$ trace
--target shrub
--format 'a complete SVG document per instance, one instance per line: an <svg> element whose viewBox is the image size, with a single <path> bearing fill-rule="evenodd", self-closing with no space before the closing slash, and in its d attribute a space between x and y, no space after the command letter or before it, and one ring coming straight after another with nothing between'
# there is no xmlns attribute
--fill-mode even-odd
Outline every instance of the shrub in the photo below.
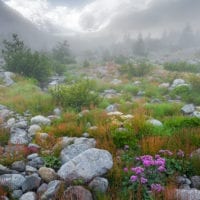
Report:
<svg viewBox="0 0 200 200"><path fill-rule="evenodd" d="M171 71L186 72L199 73L200 71L200 66L199 62L198 64L192 64L185 62L174 62L176 63L170 62L172 63L165 63L164 66L165 69Z"/></svg>
<svg viewBox="0 0 200 200"><path fill-rule="evenodd" d="M131 148L135 148L137 143L137 140L135 136L134 135L133 130L129 130L125 128L121 128L114 130L111 134L115 145L117 146L115 147L122 148L126 145L127 145Z"/></svg>
<svg viewBox="0 0 200 200"><path fill-rule="evenodd" d="M99 98L98 94L93 91L92 92L93 87L92 82L88 80L83 80L79 82L72 85L61 85L54 87L56 88L51 89L51 93L56 103L64 107L65 108L72 108L76 110L76 111L80 111L83 108L87 108L92 105L97 105L99 102Z"/></svg>
<svg viewBox="0 0 200 200"><path fill-rule="evenodd" d="M134 76L139 77L141 77L147 74L152 70L152 66L149 63L145 62L140 62L136 64L130 63L124 65L120 68L120 72L123 74L127 74L130 77Z"/></svg>
<svg viewBox="0 0 200 200"><path fill-rule="evenodd" d="M46 167L52 168L56 170L57 170L61 167L61 163L60 159L54 156L50 155L48 156L43 157L45 164Z"/></svg>
<svg viewBox="0 0 200 200"><path fill-rule="evenodd" d="M47 81L48 78L50 74L50 64L46 56L37 52L32 53L31 50L24 45L23 41L20 41L17 35L13 33L13 41L10 41L4 40L3 45L4 43L4 49L2 50L2 54L4 58L5 62L5 66L4 67L5 69L10 71L16 73L29 77L35 78L37 80L42 83L46 81Z"/></svg>

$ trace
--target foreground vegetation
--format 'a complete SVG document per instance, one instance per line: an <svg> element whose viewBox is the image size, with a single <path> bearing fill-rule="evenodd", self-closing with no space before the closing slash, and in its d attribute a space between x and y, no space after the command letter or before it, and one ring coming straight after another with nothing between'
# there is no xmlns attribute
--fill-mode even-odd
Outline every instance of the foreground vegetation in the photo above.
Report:
<svg viewBox="0 0 200 200"><path fill-rule="evenodd" d="M163 70L159 73L155 72L162 69L145 63L139 64L130 64L123 66L116 66L119 70L121 82L118 84L114 84L110 81L105 81L97 77L96 80L90 80L83 78L85 71L94 70L94 67L85 67L77 69L81 72L72 83L70 80L70 72L66 71L67 77L66 82L58 86L52 87L46 92L41 91L36 82L32 79L23 78L18 75L15 79L16 83L12 86L7 88L0 88L0 103L19 113L27 112L33 115L39 114L50 115L55 107L62 108L62 115L60 119L55 120L51 126L43 127L42 132L47 132L50 136L46 141L42 141L37 134L34 141L42 147L41 156L44 157L46 166L58 169L60 165L59 159L60 149L56 145L60 138L66 136L81 136L86 132L97 141L97 148L107 149L112 154L114 161L114 165L112 169L106 176L109 181L109 188L107 194L99 194L95 197L100 200L116 200L139 199L149 200L164 199L174 199L175 189L178 187L175 181L174 177L180 175L186 175L189 177L193 175L200 175L200 159L192 157L189 155L200 146L200 119L196 117L184 116L181 111L181 107L186 103L195 103L197 107L200 103L200 92L199 94L200 83L198 75L192 75L183 73L177 74ZM158 87L162 83L169 82L171 85L175 78L184 78L192 87L181 87L170 90L167 88ZM1 130L0 135L1 145L8 143L7 130ZM15 158L0 158L0 164L10 164L19 157L15 156ZM110 105L116 105L118 112L108 113L105 108ZM163 126L156 126L148 122L151 119L159 119ZM113 89L115 91L113 96L108 97L104 96L105 90ZM111 72L109 66L108 68L108 74Z"/></svg>

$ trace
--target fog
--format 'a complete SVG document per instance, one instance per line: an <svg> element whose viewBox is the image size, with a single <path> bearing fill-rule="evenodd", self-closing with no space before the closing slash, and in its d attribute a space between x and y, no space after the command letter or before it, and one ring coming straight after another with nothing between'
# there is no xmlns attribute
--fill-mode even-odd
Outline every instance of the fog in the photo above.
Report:
<svg viewBox="0 0 200 200"><path fill-rule="evenodd" d="M200 22L200 0L105 0L79 0L75 1L69 0L65 1L43 0L0 0L0 34L1 38L8 37L13 31L18 34L33 48L45 50L53 47L57 41L68 40L72 51L75 55L80 56L86 55L89 51L97 55L102 55L106 52L113 56L123 55L128 56L139 55L143 56L156 57L176 52L183 57L199 52L200 42L200 32L199 28Z"/></svg>

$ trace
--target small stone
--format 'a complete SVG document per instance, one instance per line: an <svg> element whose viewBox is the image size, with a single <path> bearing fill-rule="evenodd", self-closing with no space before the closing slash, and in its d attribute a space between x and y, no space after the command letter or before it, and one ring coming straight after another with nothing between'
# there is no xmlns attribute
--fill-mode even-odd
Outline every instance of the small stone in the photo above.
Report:
<svg viewBox="0 0 200 200"><path fill-rule="evenodd" d="M62 191L64 187L64 183L63 182L58 180L53 180L55 181L51 181L48 185L48 187L44 194L41 196L41 200L45 200L56 199L55 197L59 198L58 197L60 194L61 196L61 191Z"/></svg>
<svg viewBox="0 0 200 200"><path fill-rule="evenodd" d="M33 153L35 154L31 154L27 156L28 161L29 160L32 160L38 157L39 156L38 153Z"/></svg>
<svg viewBox="0 0 200 200"><path fill-rule="evenodd" d="M68 188L67 189L63 194L62 199L65 200L73 199L80 200L93 200L92 195L90 191L85 189L84 187L80 186L72 186Z"/></svg>
<svg viewBox="0 0 200 200"><path fill-rule="evenodd" d="M48 187L49 186L45 183L44 183L41 185L40 186L37 190L37 194L38 196L42 196L47 189Z"/></svg>
<svg viewBox="0 0 200 200"><path fill-rule="evenodd" d="M33 190L35 190L40 186L41 178L37 176L33 175L26 177L25 180L22 185L22 191L25 192Z"/></svg>
<svg viewBox="0 0 200 200"><path fill-rule="evenodd" d="M57 179L58 177L55 171L53 170L55 169L45 167L41 167L38 172L41 177L44 181L48 183L52 181Z"/></svg>
<svg viewBox="0 0 200 200"><path fill-rule="evenodd" d="M27 173L33 173L37 172L37 169L31 166L28 165L27 164L25 169Z"/></svg>
<svg viewBox="0 0 200 200"><path fill-rule="evenodd" d="M30 136L32 137L35 136L35 134L40 131L41 131L41 127L39 125L35 124L33 125L31 125L28 130L29 137Z"/></svg>
<svg viewBox="0 0 200 200"><path fill-rule="evenodd" d="M187 115L188 114L192 114L195 110L195 106L192 104L188 104L184 106L181 108L181 111L184 112L182 113Z"/></svg>
<svg viewBox="0 0 200 200"><path fill-rule="evenodd" d="M104 193L107 191L108 185L108 180L104 178L100 177L97 177L93 179L89 184L89 188L93 190L94 191Z"/></svg>

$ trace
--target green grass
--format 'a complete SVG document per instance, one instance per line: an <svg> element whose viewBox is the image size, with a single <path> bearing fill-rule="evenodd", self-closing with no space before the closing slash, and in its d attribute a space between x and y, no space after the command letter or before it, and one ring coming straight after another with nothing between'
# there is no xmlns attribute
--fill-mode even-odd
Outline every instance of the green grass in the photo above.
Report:
<svg viewBox="0 0 200 200"><path fill-rule="evenodd" d="M13 85L10 87L4 88L0 88L0 103L9 107L10 109L15 111L19 113L22 113L28 110L29 110L31 114L35 115L36 114L50 114L53 110L54 106L52 102L52 98L51 95L43 92L41 90L35 83L33 80L21 78L18 78L17 82Z"/></svg>

